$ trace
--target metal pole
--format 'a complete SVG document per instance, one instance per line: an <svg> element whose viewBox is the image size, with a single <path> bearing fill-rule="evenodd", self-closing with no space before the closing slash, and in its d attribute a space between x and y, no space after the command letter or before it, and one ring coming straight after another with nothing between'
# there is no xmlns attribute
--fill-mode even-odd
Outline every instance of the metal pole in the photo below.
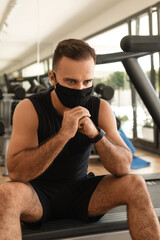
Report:
<svg viewBox="0 0 160 240"><path fill-rule="evenodd" d="M157 126L160 130L160 101L150 81L143 71L138 62L136 58L128 58L122 62L125 68L128 75L129 75L130 79L135 87L141 98L146 107L151 115Z"/></svg>

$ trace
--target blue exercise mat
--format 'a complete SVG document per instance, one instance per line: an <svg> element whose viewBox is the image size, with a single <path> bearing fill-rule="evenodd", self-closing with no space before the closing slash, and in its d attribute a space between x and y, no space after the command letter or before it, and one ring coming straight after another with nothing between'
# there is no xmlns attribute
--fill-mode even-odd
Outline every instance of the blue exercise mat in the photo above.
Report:
<svg viewBox="0 0 160 240"><path fill-rule="evenodd" d="M138 169L143 168L150 165L150 162L148 162L134 155L135 151L136 151L133 145L129 139L127 137L121 127L119 129L120 135L126 144L130 149L133 155L133 157L131 165L131 169Z"/></svg>
<svg viewBox="0 0 160 240"><path fill-rule="evenodd" d="M134 155L132 161L131 165L131 169L138 169L146 167L150 165L150 162L148 162Z"/></svg>
<svg viewBox="0 0 160 240"><path fill-rule="evenodd" d="M131 151L134 156L135 151L136 151L133 145L129 139L127 137L122 129L122 128L120 125L119 132L121 137L124 141Z"/></svg>

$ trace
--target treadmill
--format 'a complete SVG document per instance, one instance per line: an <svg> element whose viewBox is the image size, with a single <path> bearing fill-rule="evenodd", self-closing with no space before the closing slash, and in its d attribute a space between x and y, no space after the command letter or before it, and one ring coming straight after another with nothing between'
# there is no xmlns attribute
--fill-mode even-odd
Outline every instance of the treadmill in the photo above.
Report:
<svg viewBox="0 0 160 240"><path fill-rule="evenodd" d="M53 240L57 239L66 240L64 239L73 240L115 240L120 239L127 240L131 240L131 237L129 233L127 221L127 215L126 206L120 206L111 210L106 214L98 221L93 223L86 223L81 221L69 219L65 220L61 220L53 221L47 223L39 229L29 229L26 225L22 225L22 234L23 240ZM158 128L160 129L160 101L152 85L138 63L137 58L150 54L154 52L160 51L160 37L150 36L144 36L146 37L138 36L126 36L121 42L122 49L130 52L124 52L109 54L97 55L97 60L96 64L102 64L121 61L123 64L129 77L151 115ZM144 178L154 206L157 216L160 221L160 173L154 173L152 174L142 174L141 176ZM140 44L138 43L143 43L143 52L139 48ZM133 48L136 53L132 52Z"/></svg>

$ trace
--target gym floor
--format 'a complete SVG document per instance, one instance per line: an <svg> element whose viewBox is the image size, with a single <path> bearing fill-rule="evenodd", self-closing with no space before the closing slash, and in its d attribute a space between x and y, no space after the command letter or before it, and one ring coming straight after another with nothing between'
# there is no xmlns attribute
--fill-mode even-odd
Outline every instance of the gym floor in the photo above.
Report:
<svg viewBox="0 0 160 240"><path fill-rule="evenodd" d="M150 166L136 170L131 170L130 172L133 174L153 173L160 172L160 155L158 155L148 152L145 151L140 149L136 149L136 156L140 157L145 160L151 163ZM102 175L108 173L104 168L99 160L95 159L90 159L89 166L89 172L91 171L95 173L95 175Z"/></svg>
<svg viewBox="0 0 160 240"><path fill-rule="evenodd" d="M150 153L140 149L136 149L136 156L138 156L145 160L152 163L148 166L144 168L137 170L131 170L131 173L134 174L152 173L160 172L160 156L152 153ZM104 169L104 168L101 163L100 160L96 159L90 159L89 164L88 172L94 172L96 176L97 175L101 175L109 173ZM9 177L4 177L3 175L4 171L4 167L0 167L0 184L4 182L9 181Z"/></svg>

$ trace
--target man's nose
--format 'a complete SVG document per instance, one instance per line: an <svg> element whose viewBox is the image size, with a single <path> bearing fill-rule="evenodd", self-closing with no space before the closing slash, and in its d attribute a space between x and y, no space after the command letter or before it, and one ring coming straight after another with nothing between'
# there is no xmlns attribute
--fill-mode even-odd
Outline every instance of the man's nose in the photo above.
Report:
<svg viewBox="0 0 160 240"><path fill-rule="evenodd" d="M83 83L79 83L77 86L78 91L79 90L82 90L84 88Z"/></svg>

